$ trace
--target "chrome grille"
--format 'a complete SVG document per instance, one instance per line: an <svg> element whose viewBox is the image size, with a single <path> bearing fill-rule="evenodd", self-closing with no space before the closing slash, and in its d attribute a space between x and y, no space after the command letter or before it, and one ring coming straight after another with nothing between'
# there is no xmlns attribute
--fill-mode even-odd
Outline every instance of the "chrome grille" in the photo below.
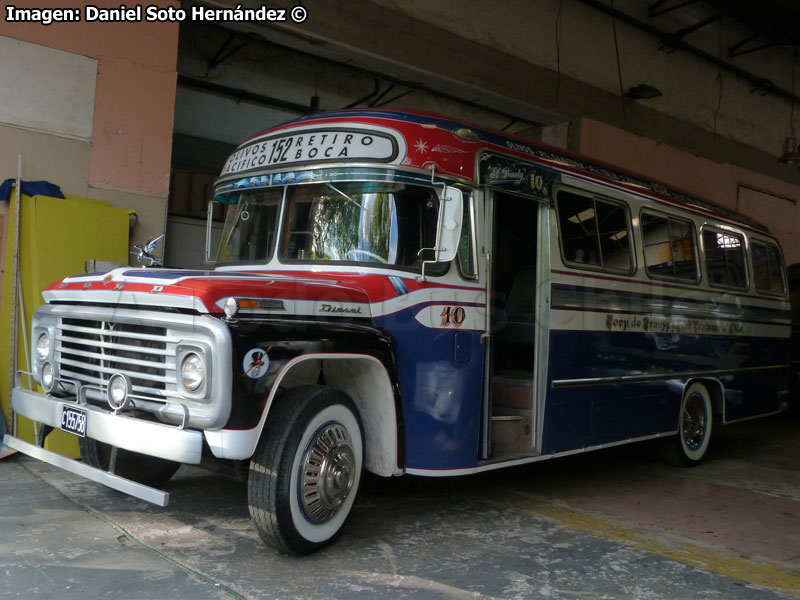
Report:
<svg viewBox="0 0 800 600"><path fill-rule="evenodd" d="M134 394L160 399L174 396L176 389L176 366L175 362L177 338L170 336L166 327L108 321L70 318L61 318L57 326L56 345L60 378L77 380L85 385L105 387L108 380L114 373L123 373L131 379Z"/></svg>

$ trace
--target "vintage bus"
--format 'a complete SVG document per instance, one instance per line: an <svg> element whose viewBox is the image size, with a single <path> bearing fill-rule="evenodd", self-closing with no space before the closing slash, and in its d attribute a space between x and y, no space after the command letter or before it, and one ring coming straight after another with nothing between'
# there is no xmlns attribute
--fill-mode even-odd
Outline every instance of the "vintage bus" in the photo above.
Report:
<svg viewBox="0 0 800 600"><path fill-rule="evenodd" d="M779 244L766 228L751 219L616 168L555 149L435 115L389 110L352 110L313 115L271 129L241 144L225 165L214 191L225 212L221 243L215 250L207 240L208 272L124 267L108 273L70 276L43 291L47 304L36 312L31 331L33 375L41 390L26 387L21 373L12 399L15 412L40 423L35 446L9 436L8 445L120 490L163 505L169 494L159 490L180 465L210 460L246 467L249 510L262 539L281 550L304 555L333 540L352 508L362 474L442 476L463 475L656 438L670 460L690 467L704 458L714 426L778 412L788 403L790 314L786 271ZM54 427L79 435L83 463L68 461L42 448L45 435Z"/></svg>

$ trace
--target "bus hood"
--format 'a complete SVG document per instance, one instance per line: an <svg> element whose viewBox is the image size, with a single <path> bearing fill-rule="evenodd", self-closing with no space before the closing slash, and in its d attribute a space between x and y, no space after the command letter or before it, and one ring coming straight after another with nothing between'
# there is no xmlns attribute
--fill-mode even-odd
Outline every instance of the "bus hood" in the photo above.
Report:
<svg viewBox="0 0 800 600"><path fill-rule="evenodd" d="M327 317L371 318L369 298L364 290L329 279L314 279L312 273L307 277L269 273L202 271L132 268L126 267L102 274L98 273L68 277L47 287L43 293L46 302L68 302L113 304L122 307L164 307L195 310L202 313L220 314L228 297L236 298L240 305L240 315L262 314Z"/></svg>

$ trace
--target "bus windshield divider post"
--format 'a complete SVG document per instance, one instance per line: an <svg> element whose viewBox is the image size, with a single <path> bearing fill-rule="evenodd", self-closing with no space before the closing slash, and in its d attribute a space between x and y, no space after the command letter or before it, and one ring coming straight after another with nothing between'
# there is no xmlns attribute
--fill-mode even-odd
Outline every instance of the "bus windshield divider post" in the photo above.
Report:
<svg viewBox="0 0 800 600"><path fill-rule="evenodd" d="M204 262L208 264L213 264L215 261L211 259L212 232L214 216L214 209L216 205L222 204L214 199L208 202L207 213L206 236L205 245L205 258Z"/></svg>

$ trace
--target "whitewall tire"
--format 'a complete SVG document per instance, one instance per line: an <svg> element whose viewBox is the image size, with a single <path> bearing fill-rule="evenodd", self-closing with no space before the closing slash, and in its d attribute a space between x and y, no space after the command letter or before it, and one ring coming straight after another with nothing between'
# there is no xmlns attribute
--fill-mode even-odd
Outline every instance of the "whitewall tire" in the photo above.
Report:
<svg viewBox="0 0 800 600"><path fill-rule="evenodd" d="M686 388L683 395L678 423L678 434L665 442L662 451L664 458L671 463L688 467L696 466L701 462L707 451L710 441L713 423L713 409L709 392L703 383L695 382Z"/></svg>
<svg viewBox="0 0 800 600"><path fill-rule="evenodd" d="M356 407L345 393L319 386L307 386L291 391L272 408L259 445L251 461L248 479L248 503L251 516L262 539L268 544L286 553L308 554L330 543L340 531L350 512L359 487L364 460L363 428Z"/></svg>

